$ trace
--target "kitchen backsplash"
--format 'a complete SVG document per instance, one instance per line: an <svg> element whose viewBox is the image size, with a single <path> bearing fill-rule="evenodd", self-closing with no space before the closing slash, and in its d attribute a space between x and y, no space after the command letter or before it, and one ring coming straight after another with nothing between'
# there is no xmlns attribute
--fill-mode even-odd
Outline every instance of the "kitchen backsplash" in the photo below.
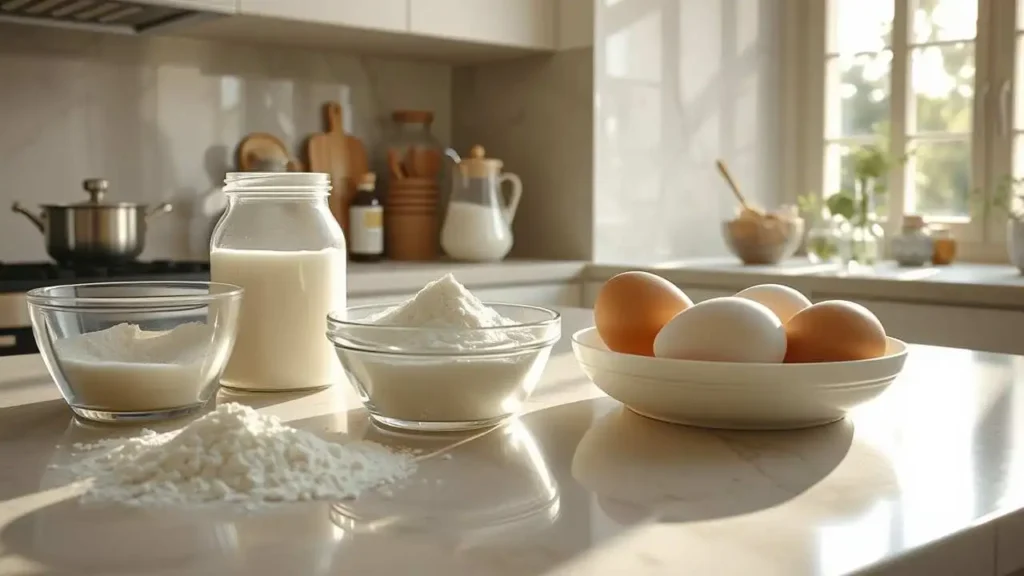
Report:
<svg viewBox="0 0 1024 576"><path fill-rule="evenodd" d="M447 65L364 57L343 53L159 37L125 37L0 24L0 203L0 262L47 260L41 237L27 219L8 210L12 201L29 205L83 201L82 179L99 176L110 180L109 199L154 204L165 200L174 203L175 212L152 220L143 259L205 258L212 218L203 207L210 191L234 165L235 147L250 132L273 132L298 156L306 136L323 129L321 104L332 99L344 105L346 129L362 139L371 153L386 135L391 111L400 107L435 111L434 134L444 143L450 142L452 68Z"/></svg>

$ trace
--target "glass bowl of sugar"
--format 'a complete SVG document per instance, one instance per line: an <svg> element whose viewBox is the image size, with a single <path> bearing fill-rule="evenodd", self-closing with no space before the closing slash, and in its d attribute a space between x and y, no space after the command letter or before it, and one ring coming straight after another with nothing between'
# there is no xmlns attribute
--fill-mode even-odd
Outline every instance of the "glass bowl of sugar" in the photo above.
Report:
<svg viewBox="0 0 1024 576"><path fill-rule="evenodd" d="M73 412L79 417L102 422L146 421L185 416L199 410L215 393L235 340L243 289L235 285L206 282L114 282L44 287L28 291L27 298L35 339L48 371Z"/></svg>
<svg viewBox="0 0 1024 576"><path fill-rule="evenodd" d="M351 307L328 315L328 339L333 343L344 370L374 421L388 428L422 432L463 431L493 426L519 413L540 380L552 348L561 336L561 317L556 311L534 306L480 302L450 275L429 284L416 295L401 304Z"/></svg>

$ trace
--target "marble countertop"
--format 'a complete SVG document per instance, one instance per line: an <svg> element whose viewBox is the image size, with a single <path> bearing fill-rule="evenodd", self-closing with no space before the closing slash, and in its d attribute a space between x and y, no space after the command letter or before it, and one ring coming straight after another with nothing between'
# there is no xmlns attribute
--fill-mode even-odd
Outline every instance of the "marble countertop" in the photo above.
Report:
<svg viewBox="0 0 1024 576"><path fill-rule="evenodd" d="M655 264L588 264L585 275L587 280L597 282L603 281L615 274L629 270L647 270L683 286L714 288L740 289L759 283L784 283L812 295L821 294L831 298L874 298L900 302L943 304L993 308L1024 309L1024 276L1017 268L1007 265L956 263L949 266L899 267L893 262L883 262L872 267L850 272L835 264L813 264L802 258L789 260L774 266L745 266L733 258L714 258L664 262Z"/></svg>
<svg viewBox="0 0 1024 576"><path fill-rule="evenodd" d="M842 423L807 430L773 433L712 431L665 424L635 416L589 384L571 356L569 334L592 323L590 311L564 309L563 337L524 416L454 448L451 459L427 459L406 485L334 506L324 503L296 504L249 516L220 511L143 510L83 506L52 463L67 462L71 443L129 435L131 430L76 423L35 355L0 359L0 575L188 574L192 575L381 574L538 576L646 574L825 575L857 573L912 575L1007 575L1024 568L1024 448L1016 444L1024 438L1024 358L912 345L905 371L885 394ZM217 402L242 401L301 427L339 439L368 438L392 445L429 449L455 443L452 437L391 436L374 429L347 386L309 394L218 395Z"/></svg>

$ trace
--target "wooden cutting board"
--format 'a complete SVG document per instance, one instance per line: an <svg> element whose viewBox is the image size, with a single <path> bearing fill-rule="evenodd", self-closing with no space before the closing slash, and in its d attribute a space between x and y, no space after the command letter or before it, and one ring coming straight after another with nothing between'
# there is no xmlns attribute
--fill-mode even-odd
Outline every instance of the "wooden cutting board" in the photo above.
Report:
<svg viewBox="0 0 1024 576"><path fill-rule="evenodd" d="M326 173L330 176L332 189L329 201L331 212L347 232L348 206L351 200L348 183L350 179L349 154L343 127L341 105L335 102L329 102L324 105L324 112L326 119L327 131L310 137L307 146L310 171Z"/></svg>

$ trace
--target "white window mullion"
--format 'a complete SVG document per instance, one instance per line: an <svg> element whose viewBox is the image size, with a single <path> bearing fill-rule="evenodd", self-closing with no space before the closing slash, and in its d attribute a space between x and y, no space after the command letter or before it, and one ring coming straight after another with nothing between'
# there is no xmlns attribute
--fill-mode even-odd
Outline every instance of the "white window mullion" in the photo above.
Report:
<svg viewBox="0 0 1024 576"><path fill-rule="evenodd" d="M892 36L892 49L893 53L890 86L891 117L889 150L894 154L901 155L906 154L907 146L908 112L913 113L908 96L909 68L910 63L908 45L909 23L909 0L895 0ZM912 159L900 169L892 171L889 178L888 195L887 233L891 234L900 229L905 203L905 194L909 171L912 167Z"/></svg>
<svg viewBox="0 0 1024 576"><path fill-rule="evenodd" d="M983 138L986 151L983 167L985 179L979 184L986 193L985 241L991 245L1005 245L1006 213L1000 210L993 209L993 191L1007 174L1019 178L1024 174L1014 173L1014 104L1015 92L1019 90L1022 79L1015 79L1015 68L1017 53L1016 13L1019 8L1016 1L1000 0L983 0L988 17L985 22L985 31L989 39L983 81L979 78L979 98L985 96L984 103L977 107L985 117L985 128L979 137Z"/></svg>
<svg viewBox="0 0 1024 576"><path fill-rule="evenodd" d="M971 223L966 228L966 241L977 244L984 244L988 238L989 203L987 199L989 184L992 180L990 176L989 156L996 148L992 147L990 138L990 110L991 94L990 83L993 41L993 22L992 3L988 0L979 0L975 57L974 102L972 124L972 165L972 186L982 194L982 201L974 203L971 210ZM999 0L1004 4L1013 4L1004 0Z"/></svg>

